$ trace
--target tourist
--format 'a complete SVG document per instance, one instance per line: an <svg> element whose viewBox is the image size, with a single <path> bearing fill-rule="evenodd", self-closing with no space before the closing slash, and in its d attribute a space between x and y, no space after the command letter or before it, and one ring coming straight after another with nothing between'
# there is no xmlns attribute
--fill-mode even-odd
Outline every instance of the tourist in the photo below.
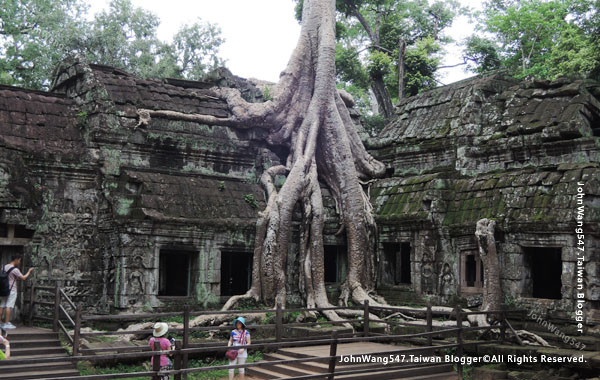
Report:
<svg viewBox="0 0 600 380"><path fill-rule="evenodd" d="M228 344L228 346L243 346L251 344L250 333L246 329L245 320L243 317L239 317L232 322L235 328L231 333ZM246 349L242 348L242 349L237 350L238 353L235 359L229 361L229 365L244 364L248 355ZM240 380L243 380L245 376L244 374L245 372L244 368L239 368ZM232 380L234 377L234 369L229 369L229 379Z"/></svg>
<svg viewBox="0 0 600 380"><path fill-rule="evenodd" d="M1 349L0 352L0 360L9 359L10 357L10 342L6 339L6 335L4 331L5 330L1 330L0 337L0 344L3 344L5 349L4 348L4 353Z"/></svg>
<svg viewBox="0 0 600 380"><path fill-rule="evenodd" d="M168 331L168 327L167 323L159 322L154 325L153 337L149 341L150 346L154 351L154 343L159 342L161 351L171 350L172 346L171 342L165 337ZM160 355L160 371L167 371L172 369L172 364L169 358L165 355ZM163 375L158 378L161 380L169 380L169 375ZM154 356L151 360L151 365L153 365Z"/></svg>
<svg viewBox="0 0 600 380"><path fill-rule="evenodd" d="M10 263L4 266L3 271L8 273L10 292L8 296L0 298L0 321L3 312L5 309L5 323L0 324L0 328L5 329L14 329L15 327L10 321L11 312L15 305L17 294L17 280L27 280L33 270L31 267L25 275L22 274L18 267L21 264L22 258L21 256L13 256Z"/></svg>

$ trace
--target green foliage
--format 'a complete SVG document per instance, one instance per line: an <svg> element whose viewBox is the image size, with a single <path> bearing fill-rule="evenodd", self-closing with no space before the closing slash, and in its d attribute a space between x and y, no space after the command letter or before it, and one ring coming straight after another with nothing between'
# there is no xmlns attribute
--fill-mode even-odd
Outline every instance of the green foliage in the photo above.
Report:
<svg viewBox="0 0 600 380"><path fill-rule="evenodd" d="M369 55L367 59L367 71L370 77L374 77L379 76L383 76L393 72L393 68L394 62L390 56L386 53L379 51L372 51Z"/></svg>
<svg viewBox="0 0 600 380"><path fill-rule="evenodd" d="M218 186L219 191L224 191L225 189L225 182L223 181L219 181Z"/></svg>
<svg viewBox="0 0 600 380"><path fill-rule="evenodd" d="M83 26L81 20L87 8L78 0L3 0L0 9L0 84L13 85L19 85L32 88L41 88L50 86L51 72L66 53L72 53L77 46L77 38L78 32Z"/></svg>
<svg viewBox="0 0 600 380"><path fill-rule="evenodd" d="M157 16L141 8L133 6L131 0L112 0L108 9L99 13L91 20L87 13L89 9L83 0L6 0L0 9L0 83L39 89L49 88L53 69L68 55L78 54L93 63L109 65L129 71L141 77L175 77L189 79L198 79L206 72L224 63L218 56L218 50L223 41L220 35L220 29L214 25L198 21L191 25L183 25L170 43L158 40L157 31L160 22Z"/></svg>
<svg viewBox="0 0 600 380"><path fill-rule="evenodd" d="M362 120L363 126L367 132L371 136L376 136L382 131L385 126L385 120L383 116L378 114L374 115L370 115L365 113L361 120Z"/></svg>
<svg viewBox="0 0 600 380"><path fill-rule="evenodd" d="M519 78L531 77L535 78L552 79L562 76L585 75L597 76L600 71L600 41L597 35L600 18L598 9L599 1L567 0L492 0L485 3L485 8L478 16L480 20L479 33L485 32L488 37L473 36L466 40L465 59L473 63L475 71L483 72L500 67L505 68L513 75Z"/></svg>
<svg viewBox="0 0 600 380"><path fill-rule="evenodd" d="M501 65L501 60L497 45L495 42L487 38L474 35L467 38L465 42L465 48L463 55L467 63L469 69L479 73L483 73L498 69Z"/></svg>
<svg viewBox="0 0 600 380"><path fill-rule="evenodd" d="M147 371L149 368L145 366L139 364L135 365L129 364L120 364L122 363L111 365L110 367L106 367L94 365L88 362L77 362L77 368L82 376L94 375L126 373L141 372ZM127 379L136 380L146 380L146 377L132 377Z"/></svg>
<svg viewBox="0 0 600 380"><path fill-rule="evenodd" d="M450 25L459 9L457 1L446 1L426 2L418 0L401 1L387 0L357 0L351 1L337 0L336 5L339 16L336 28L337 45L336 50L336 69L339 86L348 90L357 101L357 106L363 115L373 113L372 101L369 93L373 82L382 78L386 89L392 101L397 100L398 95L399 55L400 40L406 43L406 57L411 59L405 65L405 81L410 82L410 88L407 88L406 95L418 93L435 85L434 79L443 45L452 41L443 35L443 31ZM301 21L302 0L297 0L296 17ZM428 48L424 49L425 42L434 41L437 45L435 49ZM419 54L431 54L424 57Z"/></svg>
<svg viewBox="0 0 600 380"><path fill-rule="evenodd" d="M266 86L263 91L264 100L266 101L273 100L273 97L271 93L271 88L268 86Z"/></svg>
<svg viewBox="0 0 600 380"><path fill-rule="evenodd" d="M416 40L415 44L406 50L406 63L407 72L405 76L405 91L408 96L412 96L429 89L435 88L437 84L435 77L437 68L440 62L440 53L441 49L439 43L435 41L431 36L417 41Z"/></svg>
<svg viewBox="0 0 600 380"><path fill-rule="evenodd" d="M247 194L243 196L244 200L253 208L257 208L258 206L258 202L255 198L253 194Z"/></svg>

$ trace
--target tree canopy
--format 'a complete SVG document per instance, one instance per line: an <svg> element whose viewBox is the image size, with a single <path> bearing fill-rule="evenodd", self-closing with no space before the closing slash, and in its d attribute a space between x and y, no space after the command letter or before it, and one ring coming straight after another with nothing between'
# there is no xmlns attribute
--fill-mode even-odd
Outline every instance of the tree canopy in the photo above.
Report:
<svg viewBox="0 0 600 380"><path fill-rule="evenodd" d="M337 14L336 35L336 67L339 86L349 91L355 98L359 107L368 120L367 126L374 135L384 119L393 116L393 104L403 97L414 95L420 92L437 86L437 72L443 53L443 46L452 40L444 34L444 30L449 27L460 8L457 1L451 0L430 2L423 0L398 1L394 0L337 0L336 5ZM297 19L301 19L301 12L304 0L297 0Z"/></svg>
<svg viewBox="0 0 600 380"><path fill-rule="evenodd" d="M183 25L171 42L161 41L157 36L157 30L160 24L159 18L150 12L132 5L131 0L112 0L108 9L95 15L92 20L87 21L88 9L81 0L5 0L0 11L0 83L40 89L48 87L53 69L68 54L79 54L94 63L104 64L124 69L142 77L175 77L196 80L209 70L223 64L223 60L218 57L218 50L223 41L220 30L217 26L200 20L190 25Z"/></svg>
<svg viewBox="0 0 600 380"><path fill-rule="evenodd" d="M578 0L489 0L484 5L484 9L476 15L479 21L477 34L467 39L464 55L476 72L485 72L503 67L512 75L519 78L529 77L547 79L552 79L562 76L578 75L600 77L600 40L598 36L598 29L600 25L600 1Z"/></svg>

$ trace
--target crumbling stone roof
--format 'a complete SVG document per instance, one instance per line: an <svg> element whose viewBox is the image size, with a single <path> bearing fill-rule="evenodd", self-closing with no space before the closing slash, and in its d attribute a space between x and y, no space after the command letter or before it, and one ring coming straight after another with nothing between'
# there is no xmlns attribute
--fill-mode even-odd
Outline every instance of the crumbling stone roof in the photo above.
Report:
<svg viewBox="0 0 600 380"><path fill-rule="evenodd" d="M120 184L120 188L116 190L118 201L114 202L116 216L130 218L148 218L160 221L183 222L199 222L206 221L212 224L236 221L242 223L255 224L258 210L264 208L264 198L260 186L231 179L222 179L151 172L146 172L127 170L124 176L126 182Z"/></svg>
<svg viewBox="0 0 600 380"><path fill-rule="evenodd" d="M573 223L578 182L584 182L586 220L598 234L600 215L597 200L600 195L600 101L600 84L586 80L518 82L501 74L478 77L440 88L403 100L398 107L398 118L389 123L372 146L371 152L393 170L393 177L376 182L371 190L371 198L381 224L402 223L415 226L415 222L439 224L463 233L473 230L477 220L485 217L500 220L499 227L519 226L532 230L569 230Z"/></svg>
<svg viewBox="0 0 600 380"><path fill-rule="evenodd" d="M26 152L39 156L44 155L60 154L65 158L74 157L82 151L82 139L80 131L77 126L78 119L73 107L75 102L62 95L5 86L0 86L0 144L8 148Z"/></svg>
<svg viewBox="0 0 600 380"><path fill-rule="evenodd" d="M371 191L371 198L378 216L378 221L383 224L396 223L412 224L416 221L431 221L431 214L440 224L460 230L473 230L476 223L480 218L491 218L501 221L500 227L509 228L525 227L529 230L551 231L558 229L566 229L573 223L573 215L577 206L577 182L585 182L585 191L587 198L600 197L600 169L597 163L585 164L562 164L555 170L541 170L529 169L487 174L471 178L447 178L443 173L379 180ZM587 206L586 223L588 232L599 233L600 209Z"/></svg>
<svg viewBox="0 0 600 380"><path fill-rule="evenodd" d="M519 168L529 165L541 166L564 162L575 161L577 156L586 161L598 160L598 151L593 135L600 135L600 84L585 80L568 81L564 80L554 81L517 82L500 74L485 77L478 77L443 87L403 100L398 107L398 117L386 126L371 148L374 155L396 171L397 175L417 174L426 171L457 170L465 174L483 173L493 170Z"/></svg>
<svg viewBox="0 0 600 380"><path fill-rule="evenodd" d="M211 115L218 117L227 117L229 114L226 102L216 98L208 88L184 88L186 82L176 82L179 86L167 83L162 80L139 78L128 73L109 67L97 65L90 65L96 78L103 84L108 92L110 99L114 102L118 109L123 111L128 115L132 113L135 117L135 108L143 108L157 110L161 109L189 113L197 113Z"/></svg>

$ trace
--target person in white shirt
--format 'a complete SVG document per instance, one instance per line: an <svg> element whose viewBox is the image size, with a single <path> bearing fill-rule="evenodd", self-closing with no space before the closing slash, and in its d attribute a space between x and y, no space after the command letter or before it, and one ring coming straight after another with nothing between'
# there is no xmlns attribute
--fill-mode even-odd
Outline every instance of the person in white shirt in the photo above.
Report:
<svg viewBox="0 0 600 380"><path fill-rule="evenodd" d="M18 268L23 258L20 256L13 256L10 263L5 265L3 269L7 273L12 267L16 268L12 270L9 275L9 286L11 290L9 295L5 297L0 297L0 321L3 311L5 311L5 323L0 324L0 329L14 329L15 327L10 321L11 312L15 305L17 294L17 280L27 280L34 268L30 268L24 276Z"/></svg>

